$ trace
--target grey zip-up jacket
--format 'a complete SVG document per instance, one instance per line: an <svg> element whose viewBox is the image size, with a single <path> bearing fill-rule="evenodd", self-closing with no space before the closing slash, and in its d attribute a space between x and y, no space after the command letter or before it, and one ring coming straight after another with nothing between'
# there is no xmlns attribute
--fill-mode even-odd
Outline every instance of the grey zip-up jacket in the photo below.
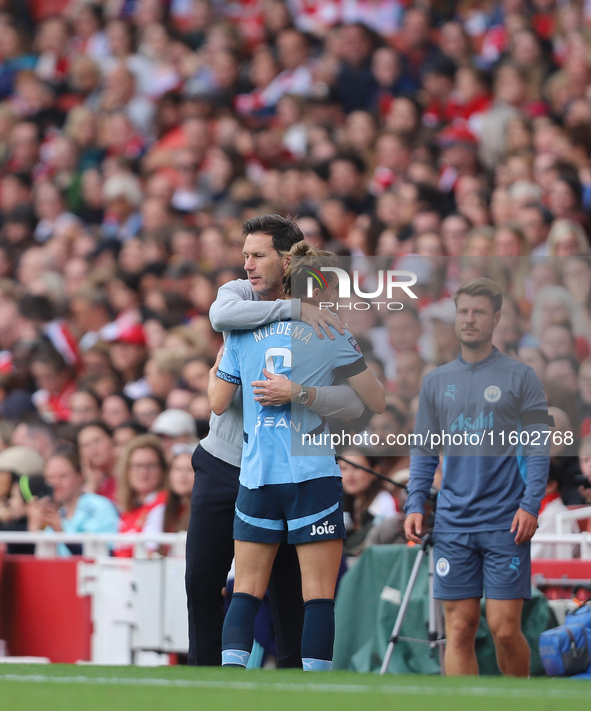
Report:
<svg viewBox="0 0 591 711"><path fill-rule="evenodd" d="M267 301L261 300L247 280L236 280L227 283L220 287L215 301L210 308L209 317L214 330L225 332L236 330L250 330L275 321L300 320L301 312L301 303L299 299ZM209 453L227 463L239 467L241 460L243 437L242 393L239 387L229 409L220 416L212 414L210 420L210 432L201 442L201 446ZM347 383L338 385L318 387L315 400L310 409L325 417L355 418L360 416L364 409L364 404L355 391Z"/></svg>
<svg viewBox="0 0 591 711"><path fill-rule="evenodd" d="M430 372L423 381L414 433L418 437L411 449L409 492L405 509L407 513L422 513L439 459L440 445L431 435L447 435L443 449L443 478L437 502L435 530L472 532L479 531L508 530L518 507L537 517L546 486L549 467L550 432L545 394L540 380L531 367L505 355L494 346L492 354L477 363L466 362L461 355L455 360ZM419 443L418 435L422 435L423 443Z"/></svg>

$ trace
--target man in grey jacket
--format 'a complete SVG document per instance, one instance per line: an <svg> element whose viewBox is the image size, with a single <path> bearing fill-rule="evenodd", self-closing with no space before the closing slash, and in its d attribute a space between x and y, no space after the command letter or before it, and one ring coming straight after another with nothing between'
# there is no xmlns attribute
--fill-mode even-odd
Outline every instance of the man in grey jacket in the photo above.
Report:
<svg viewBox="0 0 591 711"><path fill-rule="evenodd" d="M209 666L221 665L221 635L224 613L224 600L222 592L233 557L233 524L243 440L242 411L242 395L239 387L231 407L221 416L211 415L209 435L202 440L193 457L195 477L187 542L186 584L189 615L189 664ZM334 338L330 328L345 332L337 317L325 310L319 310L296 299L280 300L285 259L280 255L304 237L296 223L276 215L264 215L247 221L243 226L245 267L249 279L232 281L222 286L210 311L210 320L215 331L249 330L280 320L300 320L312 325L319 338ZM276 635L278 666L301 668L300 642L303 612L297 557L292 547L284 547L277 556L269 588ZM364 410L363 402L348 384L304 389L286 379L269 375L268 380L256 384L254 393L269 406L296 400L325 417L358 417ZM211 371L214 378L218 362Z"/></svg>

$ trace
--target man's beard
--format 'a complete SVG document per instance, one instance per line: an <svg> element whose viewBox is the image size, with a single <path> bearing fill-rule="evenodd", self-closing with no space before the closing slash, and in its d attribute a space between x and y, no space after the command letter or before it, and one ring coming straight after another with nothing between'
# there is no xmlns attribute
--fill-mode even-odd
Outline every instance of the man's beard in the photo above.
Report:
<svg viewBox="0 0 591 711"><path fill-rule="evenodd" d="M485 343L489 340L489 336L481 337L477 340L469 341L463 340L461 336L458 336L461 344L471 350L477 350Z"/></svg>

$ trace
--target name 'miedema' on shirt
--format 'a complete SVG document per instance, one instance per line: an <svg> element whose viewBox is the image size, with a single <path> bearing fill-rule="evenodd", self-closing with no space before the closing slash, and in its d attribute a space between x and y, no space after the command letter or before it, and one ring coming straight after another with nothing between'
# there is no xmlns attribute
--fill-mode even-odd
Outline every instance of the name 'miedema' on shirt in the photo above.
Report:
<svg viewBox="0 0 591 711"><path fill-rule="evenodd" d="M260 328L252 333L254 340L258 343L263 339L273 335L279 335L284 334L298 340L307 346L312 336L313 331L307 328L303 325L280 321Z"/></svg>

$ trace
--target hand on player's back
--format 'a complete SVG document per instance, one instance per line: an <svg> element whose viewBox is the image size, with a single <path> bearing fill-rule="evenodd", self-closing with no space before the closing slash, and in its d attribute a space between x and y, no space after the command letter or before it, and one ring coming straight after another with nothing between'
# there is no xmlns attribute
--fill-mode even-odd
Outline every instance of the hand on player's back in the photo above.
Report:
<svg viewBox="0 0 591 711"><path fill-rule="evenodd" d="M291 401L293 393L293 383L285 375L272 373L263 368L263 374L267 380L255 381L251 383L255 400L262 403L265 407L272 406L279 406Z"/></svg>
<svg viewBox="0 0 591 711"><path fill-rule="evenodd" d="M337 316L333 314L326 309L320 309L318 306L302 302L301 307L301 321L312 326L318 338L324 339L323 330L330 340L334 340L334 335L331 330L333 327L339 334L343 335L345 331L345 327Z"/></svg>

